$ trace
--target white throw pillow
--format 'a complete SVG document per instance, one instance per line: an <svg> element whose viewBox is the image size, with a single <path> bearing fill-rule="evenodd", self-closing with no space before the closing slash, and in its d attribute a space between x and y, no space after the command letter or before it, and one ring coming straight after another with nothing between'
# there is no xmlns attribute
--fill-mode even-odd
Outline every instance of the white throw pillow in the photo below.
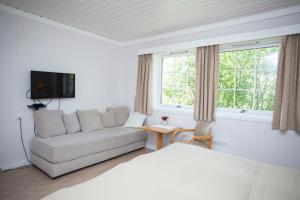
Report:
<svg viewBox="0 0 300 200"><path fill-rule="evenodd" d="M135 113L130 113L127 121L123 126L124 127L137 128L143 126L143 124L146 118L146 115L134 112Z"/></svg>

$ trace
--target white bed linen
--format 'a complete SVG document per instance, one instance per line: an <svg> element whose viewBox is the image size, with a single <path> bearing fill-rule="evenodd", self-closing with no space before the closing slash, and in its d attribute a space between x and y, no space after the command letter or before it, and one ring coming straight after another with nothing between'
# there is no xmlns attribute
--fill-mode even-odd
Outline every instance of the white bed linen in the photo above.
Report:
<svg viewBox="0 0 300 200"><path fill-rule="evenodd" d="M190 145L177 143L152 153L140 156L130 161L117 166L103 174L88 181L71 187L62 189L44 198L46 200L60 200L64 199L81 200L85 199L90 200L180 200L270 200L300 200L300 170L265 164L258 162Z"/></svg>

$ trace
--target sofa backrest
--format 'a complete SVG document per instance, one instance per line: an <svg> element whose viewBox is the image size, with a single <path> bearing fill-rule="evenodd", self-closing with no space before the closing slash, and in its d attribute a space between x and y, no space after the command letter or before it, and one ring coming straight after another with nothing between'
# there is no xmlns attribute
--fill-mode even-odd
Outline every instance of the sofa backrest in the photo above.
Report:
<svg viewBox="0 0 300 200"><path fill-rule="evenodd" d="M96 109L92 110L80 110L75 113L63 115L63 111L59 110L44 110L34 111L34 119L36 127L37 132L39 137L44 138L56 136L61 135L68 133L75 133L80 131L87 132L105 128L124 125L127 121L129 116L129 111L128 107L123 106L121 107L108 107L107 112L99 113Z"/></svg>
<svg viewBox="0 0 300 200"><path fill-rule="evenodd" d="M96 130L103 129L104 128L101 121L98 111L95 109L91 110L79 110L76 112L78 117L82 133L83 132L88 132Z"/></svg>
<svg viewBox="0 0 300 200"><path fill-rule="evenodd" d="M114 114L115 113L111 111L109 112L100 113L100 117L104 128L107 128L117 126L116 121Z"/></svg>
<svg viewBox="0 0 300 200"><path fill-rule="evenodd" d="M62 118L63 112L59 110L37 110L39 111L34 111L33 116L34 114L34 119L38 136L42 138L52 137L53 136L62 135L66 133L66 130Z"/></svg>
<svg viewBox="0 0 300 200"><path fill-rule="evenodd" d="M129 115L129 111L128 107L124 106L120 107L109 107L107 108L107 112L112 112L114 113L115 121L116 119L116 124L117 126L121 126L125 124L127 120Z"/></svg>
<svg viewBox="0 0 300 200"><path fill-rule="evenodd" d="M66 130L68 134L73 133L75 133L80 132L81 128L80 125L76 112L69 114L64 114L63 116L63 120Z"/></svg>

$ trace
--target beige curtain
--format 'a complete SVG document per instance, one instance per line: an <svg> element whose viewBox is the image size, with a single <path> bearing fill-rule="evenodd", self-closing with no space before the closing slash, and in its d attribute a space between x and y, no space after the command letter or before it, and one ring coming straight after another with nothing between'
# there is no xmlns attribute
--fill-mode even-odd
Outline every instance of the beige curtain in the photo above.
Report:
<svg viewBox="0 0 300 200"><path fill-rule="evenodd" d="M196 79L195 92L194 115L194 120L198 120L211 122L209 121L215 121L215 113L217 97L218 89L218 76L219 54L219 49L218 45L202 47L197 48L196 57Z"/></svg>
<svg viewBox="0 0 300 200"><path fill-rule="evenodd" d="M273 115L273 129L278 129L282 131L294 130L300 134L300 34L284 36L281 46L278 65L276 85L275 98L275 105Z"/></svg>
<svg viewBox="0 0 300 200"><path fill-rule="evenodd" d="M152 54L146 54L144 55L139 55L138 60L138 71L137 78L136 93L134 106L134 110L135 112L139 112L145 114L151 114L152 110L151 95L151 83L152 63Z"/></svg>

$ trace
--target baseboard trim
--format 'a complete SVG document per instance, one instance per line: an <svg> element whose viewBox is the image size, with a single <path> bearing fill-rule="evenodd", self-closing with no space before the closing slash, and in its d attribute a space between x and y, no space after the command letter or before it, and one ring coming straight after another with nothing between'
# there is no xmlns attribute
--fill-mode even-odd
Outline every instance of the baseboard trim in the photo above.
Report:
<svg viewBox="0 0 300 200"><path fill-rule="evenodd" d="M14 169L25 166L30 165L31 163L27 161L19 161L17 162L11 163L4 165L1 166L2 173L4 171L5 171L9 170Z"/></svg>
<svg viewBox="0 0 300 200"><path fill-rule="evenodd" d="M231 151L231 147L230 143L222 140L214 139L213 140L212 149L216 151L224 152L226 153L230 153ZM145 148L153 150L156 150L156 144L150 143L146 143Z"/></svg>

